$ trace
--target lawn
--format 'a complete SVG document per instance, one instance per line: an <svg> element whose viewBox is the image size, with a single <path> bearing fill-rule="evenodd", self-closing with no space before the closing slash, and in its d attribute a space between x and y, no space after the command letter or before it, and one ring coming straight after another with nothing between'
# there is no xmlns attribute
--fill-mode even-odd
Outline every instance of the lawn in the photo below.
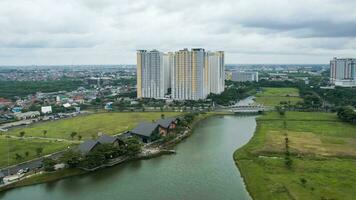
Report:
<svg viewBox="0 0 356 200"><path fill-rule="evenodd" d="M123 112L119 113L112 112L108 113L103 113L93 114L67 119L48 122L39 123L31 125L26 127L11 129L8 134L19 136L20 132L24 131L26 136L38 136L43 137L44 130L48 131L45 136L47 137L54 138L71 139L70 134L73 132L77 132L77 135L81 135L83 139L91 138L101 132L109 134L116 134L120 133L124 131L133 129L139 122L156 120L160 118L163 113L165 117L176 116L182 114L177 112Z"/></svg>
<svg viewBox="0 0 356 200"><path fill-rule="evenodd" d="M291 102L289 103L294 104L302 100L299 96L299 90L296 88L278 88L264 87L266 88L262 88L262 92L256 94L256 101L258 104L262 104L266 106L274 106L278 105L281 101L287 102Z"/></svg>
<svg viewBox="0 0 356 200"><path fill-rule="evenodd" d="M37 156L36 148L40 147L44 149L41 155L45 155L62 150L68 147L71 143L63 142L49 141L45 140L31 139L21 139L7 138L4 136L0 136L0 168L4 167L8 165L8 151L9 153L9 161L10 165L11 165L29 160L36 158ZM22 158L16 160L16 154L19 154ZM25 153L28 152L28 155Z"/></svg>
<svg viewBox="0 0 356 200"><path fill-rule="evenodd" d="M245 180L248 189L255 200L302 199L314 200L333 199L352 200L356 195L356 152L356 126L339 121L335 114L325 113L287 112L285 116L281 116L276 113L268 113L257 120L257 128L254 136L248 144L235 152L234 158ZM291 168L288 168L285 163L285 140L286 134L289 140L289 146L293 162Z"/></svg>

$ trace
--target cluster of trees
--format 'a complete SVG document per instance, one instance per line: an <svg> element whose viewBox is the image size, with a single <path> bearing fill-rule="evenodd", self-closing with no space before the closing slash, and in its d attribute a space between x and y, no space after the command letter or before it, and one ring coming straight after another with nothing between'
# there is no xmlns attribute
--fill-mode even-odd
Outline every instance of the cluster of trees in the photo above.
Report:
<svg viewBox="0 0 356 200"><path fill-rule="evenodd" d="M225 106L233 104L237 101L245 98L249 96L254 94L257 90L258 86L256 83L250 82L241 83L237 82L227 81L225 82L227 87L221 94L210 94L207 99L211 99L211 100L219 105L223 105Z"/></svg>
<svg viewBox="0 0 356 200"><path fill-rule="evenodd" d="M12 99L17 96L22 97L26 96L30 94L34 94L39 91L44 92L52 92L59 91L63 90L68 91L74 90L81 86L84 86L85 84L83 81L79 80L65 79L65 78L60 80L42 81L0 81L0 97L9 98L7 99Z"/></svg>
<svg viewBox="0 0 356 200"><path fill-rule="evenodd" d="M30 156L30 152L29 151L25 151L23 155L22 155L19 153L15 153L15 159L20 161ZM35 149L35 154L38 156L42 155L44 148L42 147L38 147L36 148Z"/></svg>
<svg viewBox="0 0 356 200"><path fill-rule="evenodd" d="M90 168L94 168L98 166L102 165L106 163L111 159L117 158L121 156L133 156L140 152L142 146L140 142L134 137L125 140L125 145L116 146L108 144L102 144L98 146L86 155L83 155L76 151L71 150L64 153L59 160L54 160L50 158L43 159L43 166L46 171L54 171L54 166L58 163L63 163L67 164L71 168L81 167Z"/></svg>
<svg viewBox="0 0 356 200"><path fill-rule="evenodd" d="M356 112L353 107L349 106L347 106L339 108L337 114L340 119L347 122L352 122L350 123L356 124Z"/></svg>

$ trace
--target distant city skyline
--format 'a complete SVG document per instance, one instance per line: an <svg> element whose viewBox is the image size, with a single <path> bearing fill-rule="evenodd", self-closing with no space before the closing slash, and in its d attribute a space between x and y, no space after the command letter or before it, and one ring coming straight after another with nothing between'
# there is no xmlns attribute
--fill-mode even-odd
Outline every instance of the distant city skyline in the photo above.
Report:
<svg viewBox="0 0 356 200"><path fill-rule="evenodd" d="M202 1L180 0L155 0L151 1L139 0L135 1L123 0L75 0L58 2L53 0L33 0L29 1L13 0L1 0L0 5L0 66L9 65L72 65L85 64L89 65L114 64L136 64L136 49L159 49L165 52L185 48L202 48L214 51L225 50L225 62L229 64L326 64L334 57L356 57L356 16L354 12L356 2L348 0L304 0L296 1L274 0L223 0L219 1L211 0Z"/></svg>

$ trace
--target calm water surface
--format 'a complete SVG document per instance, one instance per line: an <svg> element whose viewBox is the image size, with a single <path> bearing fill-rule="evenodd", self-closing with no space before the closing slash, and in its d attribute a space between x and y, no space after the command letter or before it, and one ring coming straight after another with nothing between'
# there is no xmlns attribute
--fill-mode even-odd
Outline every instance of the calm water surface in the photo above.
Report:
<svg viewBox="0 0 356 200"><path fill-rule="evenodd" d="M227 200L231 199L244 200L250 199L238 170L234 163L232 156L234 151L238 148L247 143L252 136L256 125L254 117L223 116L225 117L213 117L206 120L202 121L197 125L193 135L186 140L175 147L177 154L173 155L168 155L148 160L135 161L99 171L86 175L66 179L55 182L14 189L4 193L0 193L0 200L18 200L25 199L48 200L77 200L81 199L90 200L114 200L118 199L127 200L141 200L139 199L158 200L175 199L180 200L184 199L195 200Z"/></svg>

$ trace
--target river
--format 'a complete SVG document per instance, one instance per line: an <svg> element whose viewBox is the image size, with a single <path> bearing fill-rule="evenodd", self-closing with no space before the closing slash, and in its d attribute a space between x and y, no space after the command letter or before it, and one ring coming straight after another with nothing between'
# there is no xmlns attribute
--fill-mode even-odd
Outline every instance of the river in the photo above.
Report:
<svg viewBox="0 0 356 200"><path fill-rule="evenodd" d="M177 154L173 155L167 155L147 160L134 161L88 174L53 182L14 189L0 194L0 199L5 200L33 199L40 200L77 200L81 199L90 200L114 200L118 199L127 200L139 200L143 199L154 200L179 200L183 199L198 200L227 200L231 199L246 200L250 199L238 170L234 163L232 155L235 150L247 143L252 136L256 126L255 117L251 116L246 117L236 116L215 116L200 122L196 125L193 135L175 147Z"/></svg>

